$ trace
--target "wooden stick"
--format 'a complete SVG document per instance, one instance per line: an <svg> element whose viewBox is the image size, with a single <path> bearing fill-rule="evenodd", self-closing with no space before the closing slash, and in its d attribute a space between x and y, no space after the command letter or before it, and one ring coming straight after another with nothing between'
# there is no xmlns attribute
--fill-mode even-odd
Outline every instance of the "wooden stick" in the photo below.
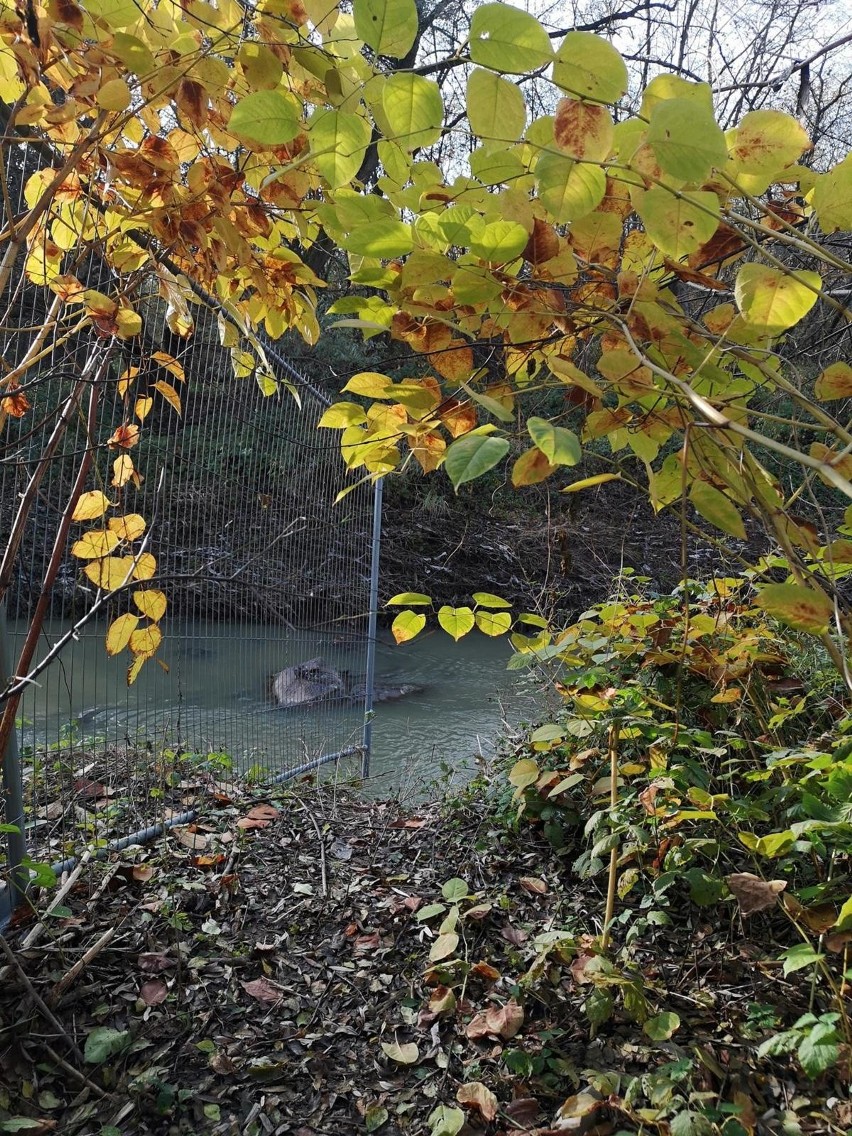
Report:
<svg viewBox="0 0 852 1136"><path fill-rule="evenodd" d="M81 857L79 864L71 873L64 884L54 897L49 905L40 921L34 926L18 946L18 952L22 953L32 948L38 941L46 928L46 919L63 901L77 882L84 869L91 858L91 851L86 851ZM0 982L5 980L13 968L8 965L0 969Z"/></svg>
<svg viewBox="0 0 852 1136"><path fill-rule="evenodd" d="M29 978L24 971L4 936L0 935L0 948L9 961L10 968L17 976L46 1021L56 1030L58 1035L66 1041L74 1057L80 1064L84 1064L84 1058L74 1040L55 1016L35 989Z"/></svg>
<svg viewBox="0 0 852 1136"><path fill-rule="evenodd" d="M102 1089L88 1078L84 1074L69 1063L46 1043L42 1042L44 1048L52 1060L66 1072L84 1085L96 1095L102 1099L108 1098L109 1094Z"/></svg>
<svg viewBox="0 0 852 1136"><path fill-rule="evenodd" d="M54 1007L65 992L88 965L113 938L117 930L116 926L110 926L67 972L56 984L48 996L47 1003Z"/></svg>

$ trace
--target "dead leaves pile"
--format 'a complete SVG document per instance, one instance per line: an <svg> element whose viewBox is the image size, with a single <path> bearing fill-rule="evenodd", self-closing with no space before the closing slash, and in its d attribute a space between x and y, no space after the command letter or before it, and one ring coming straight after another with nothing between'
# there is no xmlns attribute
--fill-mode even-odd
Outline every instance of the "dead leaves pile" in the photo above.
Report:
<svg viewBox="0 0 852 1136"><path fill-rule="evenodd" d="M618 1012L595 1034L581 1008L601 977L592 946L593 881L579 886L527 831L518 839L493 826L481 808L407 810L305 785L297 791L260 799L247 791L216 796L199 819L149 846L92 869L51 916L38 946L18 953L18 966L0 984L0 1130L84 1136L238 1136L346 1136L365 1131L387 1136L509 1136L517 1132L602 1136L641 1128L626 1091L631 1079L653 1078L664 1063L691 1058L695 1067L694 1092L736 1101L745 1136L782 1131L785 1101L802 1088L756 1073L731 1039L749 1004L794 998L776 971L761 970L756 951L726 941L726 932L687 919L635 953L658 1018L683 1023L664 1046L649 1044L641 1028ZM779 882L728 881L742 906L758 912ZM564 927L578 945L570 956L559 951ZM665 1136L676 1131L663 1119L642 1129ZM815 1096L811 1132L827 1131ZM9 933L12 947L28 933L21 924Z"/></svg>

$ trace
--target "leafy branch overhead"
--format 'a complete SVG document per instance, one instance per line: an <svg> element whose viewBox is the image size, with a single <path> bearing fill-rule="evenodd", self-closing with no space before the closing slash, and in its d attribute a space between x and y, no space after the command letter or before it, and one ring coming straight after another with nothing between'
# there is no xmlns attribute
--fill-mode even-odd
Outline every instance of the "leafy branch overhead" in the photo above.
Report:
<svg viewBox="0 0 852 1136"><path fill-rule="evenodd" d="M838 352L812 388L802 384L778 354L789 332L822 310L845 326L848 265L825 238L852 227L852 157L814 166L808 133L793 116L762 104L723 124L710 85L684 77L685 65L654 75L638 90L636 72L602 33L548 28L525 10L501 3L478 4L443 57L425 58L423 30L437 28L444 6L422 15L414 0L356 0L352 8L286 0L248 9L232 0L179 7L167 2L53 0L24 14L7 7L0 20L0 87L6 138L41 145L51 164L25 178L23 214L8 211L0 283L6 284L21 251L29 284L48 296L45 334L92 335L109 347L141 340L147 296L160 295L173 336L190 340L199 301L214 309L238 379L253 376L268 395L280 386L264 346L294 328L311 345L318 339L317 296L324 283L310 265L313 247L330 240L348 260L352 292L331 306L342 324L403 343L413 359L407 378L357 374L322 423L339 431L343 461L359 477L376 478L415 463L428 473L443 467L456 489L485 476L508 477L518 489L545 482L572 493L611 475L642 483L656 511L686 497L700 518L726 536L743 538L749 517L762 523L785 555L788 579L766 597L767 611L824 635L838 626L836 583L848 559L845 533L817 535L794 514L774 461L794 470L793 499L824 481L841 499L852 498L852 436L830 408L852 396L852 373ZM135 513L133 448L143 440L146 417L159 402L181 415L181 364L157 351L158 381L143 384L137 368L114 369L126 422L105 441L110 466L94 462L79 484L88 508L69 505L69 523L96 524L75 534L72 550L92 582L105 592L153 577L156 567L145 547L145 520ZM138 611L111 626L107 649L132 653L131 680L157 648L163 593L139 591ZM34 349L0 380L0 422L33 413L41 352ZM772 397L793 403L799 428L779 439ZM85 265L94 256L109 265L110 292L88 288ZM612 465L608 474L572 472L590 449ZM459 67L465 78L462 107L442 80ZM642 5L604 20L607 27L653 5Z"/></svg>

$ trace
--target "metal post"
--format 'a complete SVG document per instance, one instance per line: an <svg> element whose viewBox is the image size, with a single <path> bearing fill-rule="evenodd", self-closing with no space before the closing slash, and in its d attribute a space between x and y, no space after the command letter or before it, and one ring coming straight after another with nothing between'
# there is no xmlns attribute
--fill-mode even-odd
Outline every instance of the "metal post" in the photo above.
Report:
<svg viewBox="0 0 852 1136"><path fill-rule="evenodd" d="M379 478L374 483L373 517L372 526L371 559L367 660L363 737L362 778L369 778L371 750L377 625L379 572L381 537L383 479Z"/></svg>
<svg viewBox="0 0 852 1136"><path fill-rule="evenodd" d="M10 732L4 753L0 755L2 766L2 778L0 790L4 806L3 819L6 824L15 826L16 830L6 833L7 863L7 879L5 888L0 889L0 927L5 925L23 898L26 884L26 870L22 867L27 855L24 822L23 789L22 769L18 745L17 731L13 728ZM8 636L5 612L5 603L0 603L0 688L5 687L12 674L10 645Z"/></svg>

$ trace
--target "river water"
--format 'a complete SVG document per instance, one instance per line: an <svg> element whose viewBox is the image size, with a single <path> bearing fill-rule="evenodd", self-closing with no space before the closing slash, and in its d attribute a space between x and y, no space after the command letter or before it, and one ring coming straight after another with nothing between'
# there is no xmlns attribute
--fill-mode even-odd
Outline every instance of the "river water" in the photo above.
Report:
<svg viewBox="0 0 852 1136"><path fill-rule="evenodd" d="M86 630L32 685L22 703L20 738L26 752L70 740L84 748L183 746L202 754L212 751L228 753L239 768L267 772L290 769L323 753L334 752L361 741L362 706L322 706L300 711L274 709L267 694L270 675L285 666L320 654L338 668L364 672L364 640L313 632L271 634L268 628L219 623L163 625L166 637L160 655L169 672L152 660L145 665L135 685L128 690L124 678L128 657L109 659L104 652L103 627ZM378 682L401 681L424 687L421 692L375 706L371 771L377 791L418 790L452 770L462 778L493 757L504 719L510 726L535 717L536 699L528 679L506 668L510 653L508 642L473 633L456 643L439 631L399 647L383 635L376 648ZM65 629L57 623L46 627L44 648ZM25 627L12 624L13 649L20 643Z"/></svg>

